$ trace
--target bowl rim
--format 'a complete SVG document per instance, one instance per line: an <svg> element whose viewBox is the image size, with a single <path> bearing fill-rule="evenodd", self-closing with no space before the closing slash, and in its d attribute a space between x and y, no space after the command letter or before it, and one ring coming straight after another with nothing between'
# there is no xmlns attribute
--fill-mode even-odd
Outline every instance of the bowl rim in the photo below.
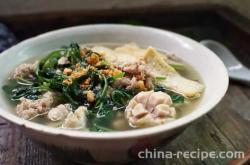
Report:
<svg viewBox="0 0 250 165"><path fill-rule="evenodd" d="M45 38L58 34L86 28L93 28L91 27L100 28L110 28L115 27L128 28L139 28L145 31L155 31L177 37L182 39L189 43L205 48L203 49L210 53L207 53L211 56L221 65L222 71L222 75L223 85L220 93L217 93L217 97L214 102L211 103L205 107L201 108L194 113L191 113L183 117L169 123L153 127L146 128L140 129L123 131L111 132L90 132L78 131L63 129L54 128L23 119L7 111L4 111L0 106L0 116L5 119L19 126L43 133L53 135L57 135L64 136L72 138L89 139L97 139L101 140L104 139L108 140L113 139L121 139L136 138L158 134L166 132L174 129L179 128L190 123L204 115L217 105L221 100L224 96L227 90L229 82L228 74L225 66L218 56L208 49L196 41L182 35L166 30L151 27L134 25L120 24L90 24L88 25L83 25L64 28L44 33L25 40L17 44L6 50L0 54L0 61L4 56L4 54L7 54L19 49L32 42L38 42L40 39Z"/></svg>

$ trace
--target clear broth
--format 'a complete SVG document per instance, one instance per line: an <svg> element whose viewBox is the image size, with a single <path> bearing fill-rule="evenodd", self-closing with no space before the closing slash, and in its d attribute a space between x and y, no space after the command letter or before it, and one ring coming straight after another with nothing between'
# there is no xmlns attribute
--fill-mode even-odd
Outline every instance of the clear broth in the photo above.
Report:
<svg viewBox="0 0 250 165"><path fill-rule="evenodd" d="M124 116L124 112L116 112L116 115L112 122L111 127L111 129L114 129L114 131L121 131L134 129L136 128L131 127L128 123ZM184 63L184 69L182 70L178 70L178 74L179 73L183 76L189 79L197 81L203 84L201 77L197 71L189 64L184 61L183 60L176 57L183 65ZM177 119L189 114L196 109L197 105L198 106L202 96L200 98L193 100L188 103L185 103L176 107L177 117ZM30 121L32 121L41 124L53 127L60 128L62 124L62 121L55 122L51 121L47 118L47 115L42 115L40 116L35 118ZM103 46L113 49L124 44L112 43L89 43L91 44L86 44L80 46L84 47ZM8 100L8 102L10 102L10 105L13 110L12 112L15 113L15 108L16 104L12 102ZM26 63L30 63L41 59L39 58L33 58L28 60L27 59ZM166 51L164 51L157 49L159 51L163 54L166 54ZM7 79L6 84L9 83L9 79L8 81ZM145 48L147 47L143 47L141 48Z"/></svg>

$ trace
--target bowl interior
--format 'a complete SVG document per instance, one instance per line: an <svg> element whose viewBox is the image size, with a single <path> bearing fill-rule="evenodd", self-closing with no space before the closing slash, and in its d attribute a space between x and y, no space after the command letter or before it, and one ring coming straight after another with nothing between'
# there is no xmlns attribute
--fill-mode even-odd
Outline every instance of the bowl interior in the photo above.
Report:
<svg viewBox="0 0 250 165"><path fill-rule="evenodd" d="M203 96L199 104L194 111L186 116L168 124L158 127L164 127L164 129L168 129L180 126L194 120L211 109L218 103L225 93L228 85L228 76L225 68L223 64L216 55L209 50L198 43L192 40L177 34L167 31L152 28L124 25L102 25L92 25L69 28L64 29L44 34L34 38L25 41L0 54L0 64L1 68L0 73L2 77L0 80L0 84L1 88L6 82L6 79L12 70L19 64L31 58L41 57L48 51L59 48L63 45L67 45L74 41L82 44L87 43L113 42L122 43L135 42L140 45L151 46L174 53L179 57L194 67L199 73L206 88ZM9 112L13 113L12 109L7 101L1 89L0 100L0 113L4 118L8 113L8 120L14 120L13 115L9 116Z"/></svg>

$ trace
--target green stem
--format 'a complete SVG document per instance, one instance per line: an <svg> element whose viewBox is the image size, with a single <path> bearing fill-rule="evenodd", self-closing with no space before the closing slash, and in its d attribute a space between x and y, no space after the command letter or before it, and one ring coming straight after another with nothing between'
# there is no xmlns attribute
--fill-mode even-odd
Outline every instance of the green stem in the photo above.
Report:
<svg viewBox="0 0 250 165"><path fill-rule="evenodd" d="M17 77L16 79L22 82L22 83L26 83L28 85L32 85L33 83L31 81L27 80L22 77Z"/></svg>
<svg viewBox="0 0 250 165"><path fill-rule="evenodd" d="M104 82L103 90L102 91L99 98L96 103L96 107L98 107L98 106L102 100L105 96L107 92L108 86L108 82L106 77L102 75L101 75Z"/></svg>

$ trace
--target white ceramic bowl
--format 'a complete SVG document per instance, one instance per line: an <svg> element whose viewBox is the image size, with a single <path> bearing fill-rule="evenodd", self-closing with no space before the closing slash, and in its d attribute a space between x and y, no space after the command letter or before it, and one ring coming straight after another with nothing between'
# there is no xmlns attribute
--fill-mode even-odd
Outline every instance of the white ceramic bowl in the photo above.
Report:
<svg viewBox="0 0 250 165"><path fill-rule="evenodd" d="M164 30L140 26L108 24L100 24L98 25L89 25L67 28L46 33L24 41L9 49L0 54L0 64L1 68L0 73L1 77L0 82L0 86L4 86L6 78L15 67L28 59L44 54L49 51L60 47L63 45L67 45L73 41L80 43L113 42L122 43L135 42L141 45L146 45L173 52L178 56L190 64L200 73L206 88L200 103L193 112L172 122L159 126L148 128L128 131L105 133L91 132L73 131L53 128L25 120L18 117L14 114L14 110L10 107L2 91L0 95L0 116L20 127L27 135L36 140L47 144L53 146L73 151L88 151L97 161L115 161L126 160L132 154L136 154L137 151L146 147L153 147L178 132L189 124L202 116L211 110L223 97L228 87L228 75L224 65L220 59L212 52L197 42L193 40L178 34Z"/></svg>

